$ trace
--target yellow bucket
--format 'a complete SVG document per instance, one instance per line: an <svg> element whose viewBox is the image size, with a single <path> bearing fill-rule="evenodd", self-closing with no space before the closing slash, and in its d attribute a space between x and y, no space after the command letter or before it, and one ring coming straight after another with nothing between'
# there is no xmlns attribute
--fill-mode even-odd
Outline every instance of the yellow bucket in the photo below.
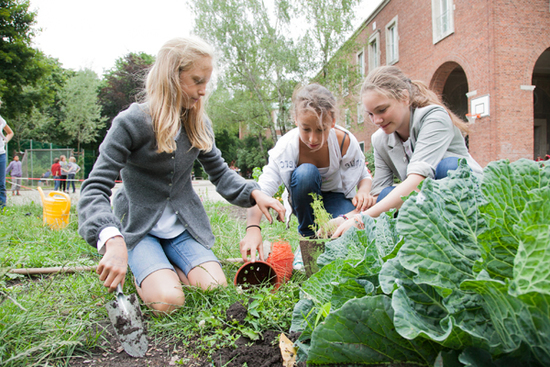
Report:
<svg viewBox="0 0 550 367"><path fill-rule="evenodd" d="M53 229L60 229L68 226L71 204L70 196L65 193L58 191L51 191L47 197L39 186L38 190L41 196L43 205L43 223L49 225Z"/></svg>

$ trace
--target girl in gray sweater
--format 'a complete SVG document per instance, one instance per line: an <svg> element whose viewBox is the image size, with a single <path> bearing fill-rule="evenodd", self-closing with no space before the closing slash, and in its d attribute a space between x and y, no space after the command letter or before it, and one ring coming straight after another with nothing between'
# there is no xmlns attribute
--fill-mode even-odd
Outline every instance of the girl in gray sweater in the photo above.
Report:
<svg viewBox="0 0 550 367"><path fill-rule="evenodd" d="M179 38L167 42L161 49L147 77L145 103L133 104L115 118L100 148L100 154L89 177L82 185L79 203L79 233L104 256L96 269L100 278L111 291L124 281L128 264L134 276L138 293L144 302L158 312L170 312L185 304L181 283L206 288L228 284L221 266L211 249L215 240L207 216L200 199L192 188L191 177L194 162L197 158L221 195L232 204L247 207L258 205L271 223L270 207L278 213L278 220L284 219L284 207L276 200L262 193L256 183L245 180L228 167L215 145L211 124L204 114L204 99L213 68L213 51L210 45L198 38ZM114 195L112 211L110 199L115 182L120 173L124 185Z"/></svg>

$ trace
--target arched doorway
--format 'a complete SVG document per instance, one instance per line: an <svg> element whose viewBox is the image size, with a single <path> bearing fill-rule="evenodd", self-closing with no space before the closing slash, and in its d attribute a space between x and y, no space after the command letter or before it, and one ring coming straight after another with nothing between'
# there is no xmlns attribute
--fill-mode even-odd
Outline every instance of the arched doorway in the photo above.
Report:
<svg viewBox="0 0 550 367"><path fill-rule="evenodd" d="M465 72L461 66L454 62L447 62L439 67L439 68L434 75L430 87L442 97L443 101L452 112L465 121L467 121L465 116L468 112L468 98L466 95L469 91L468 83Z"/></svg>
<svg viewBox="0 0 550 367"><path fill-rule="evenodd" d="M534 108L534 159L543 159L550 154L550 48L547 48L538 59L533 70L532 83L535 87L533 98Z"/></svg>
<svg viewBox="0 0 550 367"><path fill-rule="evenodd" d="M466 94L469 92L467 77L462 67L457 62L447 62L439 67L434 76L431 83L431 89L441 95L443 101L449 109L465 122L467 121L466 115L468 112L468 98ZM467 146L469 144L468 137L467 135L465 138Z"/></svg>

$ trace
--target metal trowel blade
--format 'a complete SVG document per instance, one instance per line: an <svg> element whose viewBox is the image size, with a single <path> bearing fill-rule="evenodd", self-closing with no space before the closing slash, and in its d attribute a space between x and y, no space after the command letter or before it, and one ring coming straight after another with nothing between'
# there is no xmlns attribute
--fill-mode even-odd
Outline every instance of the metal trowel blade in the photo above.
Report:
<svg viewBox="0 0 550 367"><path fill-rule="evenodd" d="M111 302L106 305L111 323L123 348L130 356L137 357L143 357L148 349L148 341L141 311L137 298L134 293L127 297L117 289L117 299Z"/></svg>

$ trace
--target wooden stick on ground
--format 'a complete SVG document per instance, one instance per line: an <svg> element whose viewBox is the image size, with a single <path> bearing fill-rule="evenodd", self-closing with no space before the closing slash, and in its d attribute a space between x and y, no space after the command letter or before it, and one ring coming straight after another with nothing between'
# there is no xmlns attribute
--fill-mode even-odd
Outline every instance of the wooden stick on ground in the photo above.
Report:
<svg viewBox="0 0 550 367"><path fill-rule="evenodd" d="M11 273L27 275L45 274L62 273L72 273L82 271L95 271L98 266L77 266L75 267L54 267L34 268L30 268L12 269L7 272Z"/></svg>

